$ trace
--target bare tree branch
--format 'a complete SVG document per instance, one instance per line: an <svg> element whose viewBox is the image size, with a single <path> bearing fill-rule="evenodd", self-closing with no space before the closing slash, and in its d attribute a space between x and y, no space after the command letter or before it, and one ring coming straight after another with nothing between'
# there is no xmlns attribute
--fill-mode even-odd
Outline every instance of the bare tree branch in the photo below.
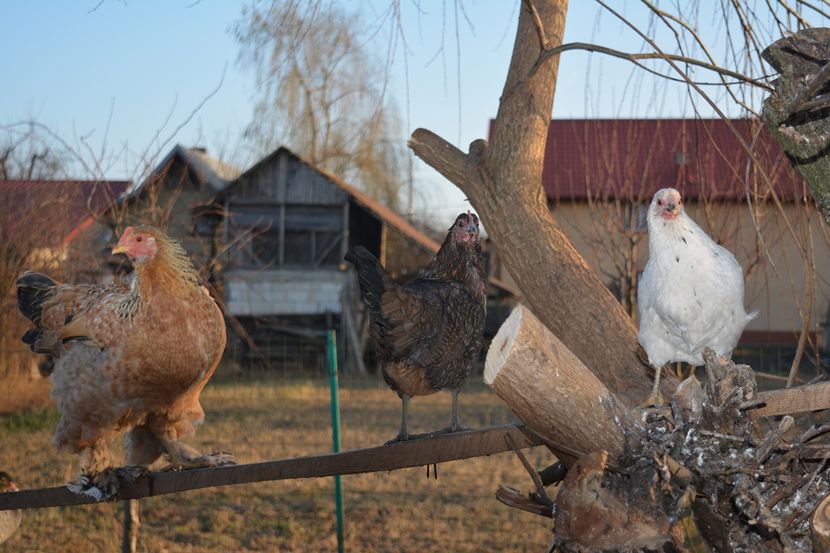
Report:
<svg viewBox="0 0 830 553"><path fill-rule="evenodd" d="M639 61L644 60L655 60L660 59L698 66L722 75L734 78L741 82L747 83L767 91L772 91L772 87L763 82L740 73L694 58L664 53L627 53L603 46L594 44L577 42L564 44L560 46L547 49L540 54L539 61L531 69L531 74L536 71L547 58L571 50L582 50L604 54L633 62L646 69ZM658 75L665 78L669 77L658 73ZM686 79L681 79L686 82L692 82Z"/></svg>

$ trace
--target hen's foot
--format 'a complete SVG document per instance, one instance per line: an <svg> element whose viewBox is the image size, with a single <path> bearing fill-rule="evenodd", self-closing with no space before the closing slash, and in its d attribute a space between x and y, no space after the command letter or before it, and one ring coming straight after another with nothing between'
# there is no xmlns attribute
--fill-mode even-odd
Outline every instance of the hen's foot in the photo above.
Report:
<svg viewBox="0 0 830 553"><path fill-rule="evenodd" d="M383 445L391 445L402 442L410 440L412 436L405 432L399 432L397 436L388 441Z"/></svg>
<svg viewBox="0 0 830 553"><path fill-rule="evenodd" d="M652 392L648 398L641 403L638 407L642 409L651 408L658 408L667 404L659 389Z"/></svg>
<svg viewBox="0 0 830 553"><path fill-rule="evenodd" d="M140 477L149 473L146 467L140 466L127 466L115 468L107 468L100 472L96 473L82 472L78 477L67 484L67 489L76 494L90 497L98 501L108 500L115 497L123 484L135 482Z"/></svg>
<svg viewBox="0 0 830 553"><path fill-rule="evenodd" d="M469 428L459 425L451 425L451 426L435 431L429 433L428 436L433 437L458 432L470 430Z"/></svg>
<svg viewBox="0 0 830 553"><path fill-rule="evenodd" d="M431 433L409 434L408 433L403 435L399 433L396 437L384 443L384 445L392 445L398 443L407 441L411 441L421 439L428 437L432 435Z"/></svg>
<svg viewBox="0 0 830 553"><path fill-rule="evenodd" d="M174 459L168 456L170 464L161 470L165 471L176 471L225 466L236 464L231 453L227 452L216 452L209 455L198 456L196 457Z"/></svg>

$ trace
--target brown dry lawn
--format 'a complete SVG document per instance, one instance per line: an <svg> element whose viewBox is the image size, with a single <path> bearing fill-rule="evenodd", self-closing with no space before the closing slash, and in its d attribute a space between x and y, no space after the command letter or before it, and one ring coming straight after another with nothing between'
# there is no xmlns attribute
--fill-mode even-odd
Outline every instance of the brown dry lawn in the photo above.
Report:
<svg viewBox="0 0 830 553"><path fill-rule="evenodd" d="M551 521L505 507L494 499L494 492L500 482L525 490L532 484L514 453L503 454L439 465L439 480L427 479L425 468L343 477L346 514L346 551L362 552L467 551L545 551L551 540ZM336 551L333 478L322 478L241 485L146 499L141 502L142 525L139 536L139 551L164 552ZM330 452L331 438L328 385L325 379L232 379L209 384L202 397L208 420L191 443L203 451L228 450L242 463ZM115 503L80 507L29 510L18 533L0 549L0 553L24 551L59 552L115 552L120 548L121 510ZM0 468L13 474L24 487L60 486L74 473L73 456L57 454L48 441L57 415L50 406L19 414L0 415ZM396 435L400 413L400 400L375 377L341 378L342 449L375 446ZM510 411L474 376L461 398L463 424L476 427L512 422ZM414 399L410 404L410 431L421 432L445 427L449 420L449 393ZM527 453L534 465L545 467L553 458L540 447ZM15 396L7 387L3 397Z"/></svg>

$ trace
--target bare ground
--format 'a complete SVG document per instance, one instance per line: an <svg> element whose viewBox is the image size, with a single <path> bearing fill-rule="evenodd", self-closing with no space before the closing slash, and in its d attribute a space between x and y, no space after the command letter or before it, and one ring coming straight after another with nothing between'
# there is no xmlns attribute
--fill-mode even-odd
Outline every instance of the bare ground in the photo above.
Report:
<svg viewBox="0 0 830 553"><path fill-rule="evenodd" d="M516 455L508 453L439 465L439 480L427 479L425 468L343 477L346 515L346 550L372 552L445 551L544 551L551 541L550 521L503 506L494 499L495 488L502 482L524 490L531 484ZM162 552L336 551L333 478L323 478L233 486L142 500L139 551ZM210 384L202 396L208 420L191 443L203 451L230 450L241 463L329 452L331 447L328 381L320 379L231 380ZM119 551L121 535L121 508L111 503L84 507L29 510L18 533L0 549L0 553L24 551L62 552ZM73 456L57 454L48 442L56 413L48 406L22 414L0 415L0 468L13 474L25 488L61 485L73 474ZM397 396L374 377L341 380L342 441L344 450L377 445L396 435L401 406ZM513 421L509 410L474 376L461 397L462 423L473 428ZM410 431L421 432L445 427L449 422L450 395L438 394L410 402ZM528 453L531 462L545 467L552 459L544 449L537 448Z"/></svg>

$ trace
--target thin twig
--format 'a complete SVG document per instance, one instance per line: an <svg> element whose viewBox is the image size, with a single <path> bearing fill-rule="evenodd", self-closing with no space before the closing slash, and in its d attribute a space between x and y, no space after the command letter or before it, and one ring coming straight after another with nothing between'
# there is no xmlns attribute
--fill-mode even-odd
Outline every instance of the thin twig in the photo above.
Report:
<svg viewBox="0 0 830 553"><path fill-rule="evenodd" d="M728 76L770 92L774 90L771 86L743 74L708 63L695 58L665 53L628 53L596 44L577 42L573 42L546 49L540 53L539 58L530 70L530 76L550 57L571 50L582 50L604 54L637 63L641 60L669 60L701 67L722 75ZM667 78L665 75L660 75Z"/></svg>
<svg viewBox="0 0 830 553"><path fill-rule="evenodd" d="M830 432L830 423L822 425L817 425L807 430L792 443L793 448L800 446L826 433Z"/></svg>
<svg viewBox="0 0 830 553"><path fill-rule="evenodd" d="M830 62L827 62L815 76L810 83L799 92L785 110L786 118L788 118L798 111L802 111L802 104L808 100L830 80Z"/></svg>
<svg viewBox="0 0 830 553"><path fill-rule="evenodd" d="M87 11L87 14L90 14L98 10L105 1L106 0L100 0L97 4Z"/></svg>
<svg viewBox="0 0 830 553"><path fill-rule="evenodd" d="M524 3L528 9L532 17L540 42L541 49L544 50L548 48L548 42L543 23L534 3L533 0L524 0Z"/></svg>
<svg viewBox="0 0 830 553"><path fill-rule="evenodd" d="M506 432L505 436L505 440L508 445L515 453L519 458L522 464L530 476L536 488L537 499L543 502L553 510L554 504L547 494L538 472L533 467L519 448L510 434Z"/></svg>
<svg viewBox="0 0 830 553"><path fill-rule="evenodd" d="M811 28L811 25L794 9L784 0L778 0L778 4L782 6L792 17L798 21L798 24L805 28Z"/></svg>

